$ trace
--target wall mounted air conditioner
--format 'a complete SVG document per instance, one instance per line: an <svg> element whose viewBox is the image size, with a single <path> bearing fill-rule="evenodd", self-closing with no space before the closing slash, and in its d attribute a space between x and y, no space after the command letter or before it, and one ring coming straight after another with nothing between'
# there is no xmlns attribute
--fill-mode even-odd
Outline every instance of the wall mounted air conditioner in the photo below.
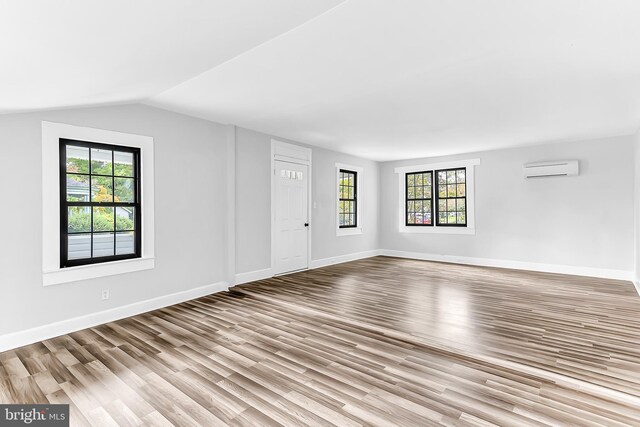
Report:
<svg viewBox="0 0 640 427"><path fill-rule="evenodd" d="M524 165L523 170L524 178L532 178L558 176L575 176L579 175L579 164L578 160L567 160L563 161L554 161L530 163Z"/></svg>

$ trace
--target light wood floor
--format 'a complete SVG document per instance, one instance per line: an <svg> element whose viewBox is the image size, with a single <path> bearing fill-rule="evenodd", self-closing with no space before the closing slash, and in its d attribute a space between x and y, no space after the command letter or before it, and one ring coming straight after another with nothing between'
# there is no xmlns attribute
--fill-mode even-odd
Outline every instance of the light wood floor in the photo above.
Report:
<svg viewBox="0 0 640 427"><path fill-rule="evenodd" d="M238 286L232 290L42 342L0 354L0 403L70 403L72 425L291 425L522 426L531 425L640 426L640 300L630 283L605 280L378 257Z"/></svg>

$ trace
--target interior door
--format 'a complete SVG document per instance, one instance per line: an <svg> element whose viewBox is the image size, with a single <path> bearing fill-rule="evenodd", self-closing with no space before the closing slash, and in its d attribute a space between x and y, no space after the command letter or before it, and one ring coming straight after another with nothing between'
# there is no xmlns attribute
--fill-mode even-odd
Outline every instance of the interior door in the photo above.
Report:
<svg viewBox="0 0 640 427"><path fill-rule="evenodd" d="M275 190L276 194L275 213L275 275L308 268L308 179L308 166L281 161L275 161Z"/></svg>

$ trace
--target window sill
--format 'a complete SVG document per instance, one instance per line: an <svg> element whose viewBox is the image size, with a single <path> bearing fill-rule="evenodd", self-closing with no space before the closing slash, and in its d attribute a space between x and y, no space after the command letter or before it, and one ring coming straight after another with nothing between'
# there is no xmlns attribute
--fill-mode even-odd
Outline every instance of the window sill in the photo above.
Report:
<svg viewBox="0 0 640 427"><path fill-rule="evenodd" d="M91 279L151 269L155 268L155 258L152 257L148 258L139 258L119 261L115 261L101 264L96 264L45 271L43 273L43 286L47 286Z"/></svg>
<svg viewBox="0 0 640 427"><path fill-rule="evenodd" d="M362 235L361 234L363 233L362 227L357 227L355 228L338 228L336 231L336 236Z"/></svg>
<svg viewBox="0 0 640 427"><path fill-rule="evenodd" d="M475 228L463 227L442 227L428 226L430 227L421 226L415 227L401 226L399 230L400 233L430 234L448 234L471 235L475 235Z"/></svg>

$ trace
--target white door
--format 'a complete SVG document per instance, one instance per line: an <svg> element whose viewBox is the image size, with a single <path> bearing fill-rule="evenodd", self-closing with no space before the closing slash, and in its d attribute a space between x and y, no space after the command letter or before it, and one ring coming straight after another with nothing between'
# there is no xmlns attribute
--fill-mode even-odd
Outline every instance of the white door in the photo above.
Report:
<svg viewBox="0 0 640 427"><path fill-rule="evenodd" d="M308 268L308 181L308 166L281 161L275 161L275 191L276 195L275 206L275 275Z"/></svg>

